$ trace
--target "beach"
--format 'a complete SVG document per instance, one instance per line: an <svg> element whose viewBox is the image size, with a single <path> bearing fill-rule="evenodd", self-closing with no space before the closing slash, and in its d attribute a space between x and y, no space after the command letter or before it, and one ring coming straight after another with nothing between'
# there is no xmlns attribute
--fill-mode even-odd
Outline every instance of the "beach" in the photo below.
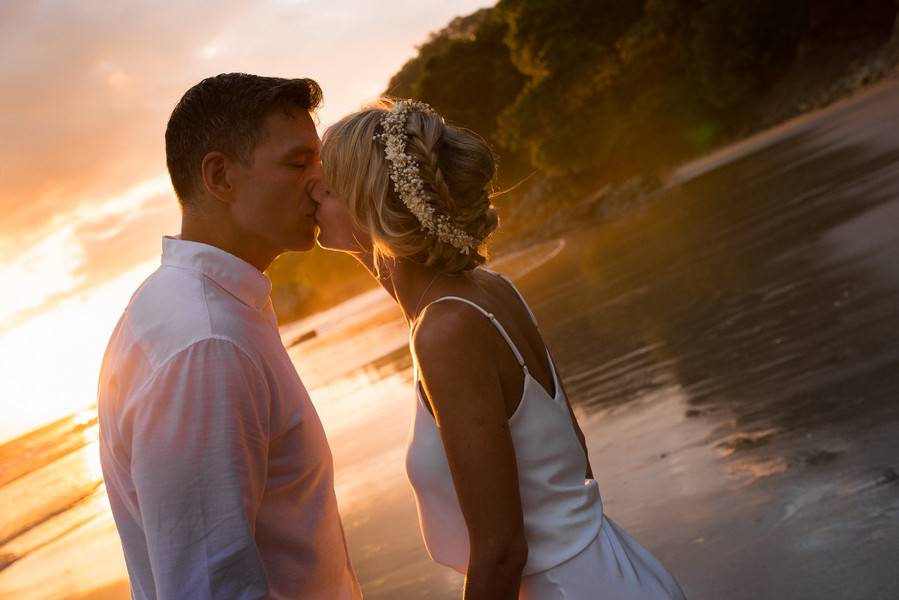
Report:
<svg viewBox="0 0 899 600"><path fill-rule="evenodd" d="M511 276L531 303L584 431L607 514L657 555L681 583L689 599L814 598L877 599L899 596L899 407L899 85L882 86L825 111L806 116L674 171L650 200L610 223L585 218L565 232L498 259L493 266ZM334 452L337 492L354 566L367 598L459 598L462 576L430 562L421 542L413 498L403 471L403 454L413 403L407 329L387 294L377 290L282 329L282 338L322 417ZM124 562L103 492L96 450L96 417L91 409L0 447L0 599L129 598Z"/></svg>

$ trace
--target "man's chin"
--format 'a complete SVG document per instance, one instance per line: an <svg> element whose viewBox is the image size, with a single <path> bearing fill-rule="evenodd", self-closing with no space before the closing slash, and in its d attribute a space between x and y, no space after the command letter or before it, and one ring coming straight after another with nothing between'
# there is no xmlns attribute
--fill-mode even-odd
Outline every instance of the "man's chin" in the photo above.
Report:
<svg viewBox="0 0 899 600"><path fill-rule="evenodd" d="M298 236L290 242L289 246L285 247L287 251L309 251L316 245L316 237L314 233L310 235Z"/></svg>

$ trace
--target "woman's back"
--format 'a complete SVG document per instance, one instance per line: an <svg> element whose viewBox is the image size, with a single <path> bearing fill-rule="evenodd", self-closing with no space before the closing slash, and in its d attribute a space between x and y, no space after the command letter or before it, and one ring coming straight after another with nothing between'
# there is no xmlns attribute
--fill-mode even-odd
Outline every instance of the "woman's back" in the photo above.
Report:
<svg viewBox="0 0 899 600"><path fill-rule="evenodd" d="M576 431L562 387L529 309L512 285L491 272L483 272L482 277L489 278L479 301L489 304L491 311L471 299L458 296L444 296L430 303L455 302L492 323L495 329L496 356L516 459L525 530L529 552L524 574L547 570L575 555L595 537L602 521L602 505L596 481L586 479L587 459ZM407 473L416 493L423 534L430 553L435 560L464 572L468 562L468 536L437 426L428 409L428 403L419 390L407 452ZM532 373L530 364L535 370L543 370L548 377L541 381ZM415 379L418 390L418 365L416 360ZM537 347L543 353L542 360L537 360Z"/></svg>
<svg viewBox="0 0 899 600"><path fill-rule="evenodd" d="M528 557L522 576L520 598L530 600L563 597L577 600L602 596L626 599L680 599L684 597L676 581L647 550L605 516L597 481L587 477L588 459L559 377L538 330L532 312L514 285L503 277L485 270L472 298L459 296L442 296L428 305L451 302L491 322L495 331L493 343L497 344L496 362L507 410L509 430L514 449ZM415 494L423 538L431 558L464 574L468 568L470 548L468 530L462 513L441 436L419 382L419 365L413 351L416 400L407 448L406 471ZM549 378L541 381L530 371L542 369ZM421 321L412 325L410 341ZM492 343L482 338L471 343Z"/></svg>

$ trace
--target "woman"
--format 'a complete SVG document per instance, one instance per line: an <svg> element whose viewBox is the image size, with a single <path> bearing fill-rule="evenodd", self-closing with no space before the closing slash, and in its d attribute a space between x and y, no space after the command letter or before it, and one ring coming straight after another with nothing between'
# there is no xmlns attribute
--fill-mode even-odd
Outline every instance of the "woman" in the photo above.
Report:
<svg viewBox="0 0 899 600"><path fill-rule="evenodd" d="M484 269L483 244L499 223L488 196L496 167L487 143L471 132L450 125L422 102L383 100L378 105L347 116L325 132L322 155L325 190L318 195L319 243L326 248L350 253L369 269L400 306L410 326L410 343L414 360L416 403L405 463L416 497L423 537L432 559L466 574L464 597L469 600L526 599L657 599L684 598L676 580L642 547L604 515L597 482L593 479L584 440L529 307L513 285L501 275Z"/></svg>

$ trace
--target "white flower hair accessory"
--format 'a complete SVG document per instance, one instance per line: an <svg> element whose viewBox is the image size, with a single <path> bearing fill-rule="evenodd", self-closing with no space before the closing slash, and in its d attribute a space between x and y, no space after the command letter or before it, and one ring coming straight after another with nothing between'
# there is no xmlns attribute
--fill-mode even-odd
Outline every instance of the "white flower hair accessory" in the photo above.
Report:
<svg viewBox="0 0 899 600"><path fill-rule="evenodd" d="M408 114L414 110L428 111L433 112L430 106L422 102L402 99L394 104L391 111L386 113L381 120L381 133L374 135L373 139L385 145L385 156L389 164L389 174L400 200L420 223L424 230L456 248L466 255L478 248L480 242L457 226L448 215L438 212L436 208L427 202L424 192L424 185L419 173L420 166L406 151L406 126Z"/></svg>

